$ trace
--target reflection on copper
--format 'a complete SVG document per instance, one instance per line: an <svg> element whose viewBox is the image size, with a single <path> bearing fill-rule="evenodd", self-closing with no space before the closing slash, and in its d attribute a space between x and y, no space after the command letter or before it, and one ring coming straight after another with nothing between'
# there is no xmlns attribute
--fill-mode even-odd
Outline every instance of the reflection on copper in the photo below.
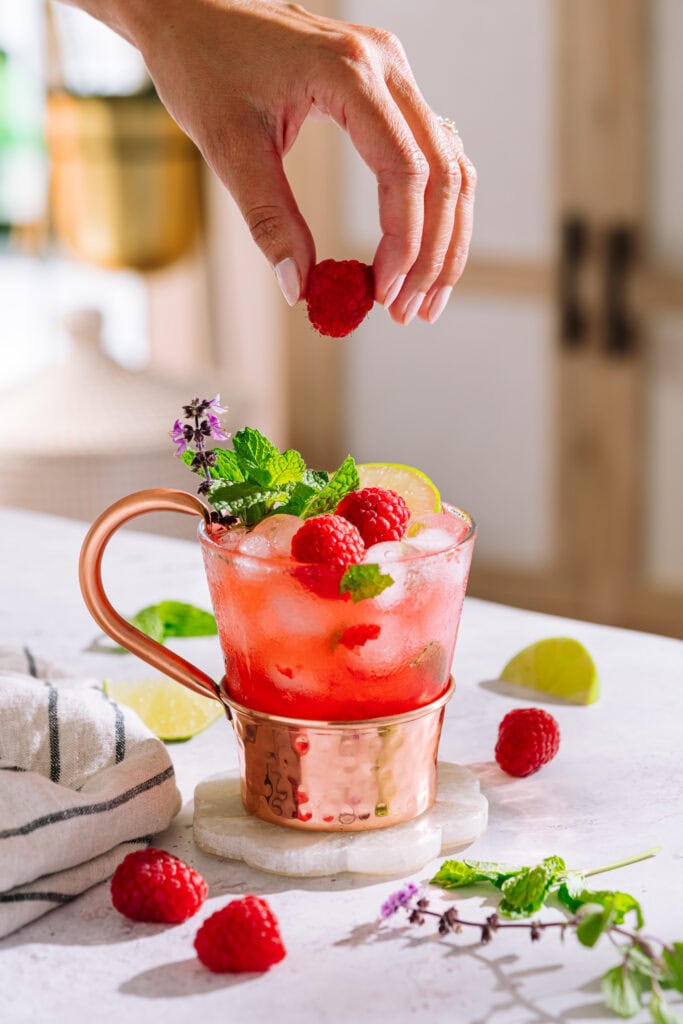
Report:
<svg viewBox="0 0 683 1024"><path fill-rule="evenodd" d="M437 751L446 703L455 691L452 678L446 690L436 701L410 712L372 720L347 722L302 721L250 710L226 698L232 714L240 760L242 799L246 810L263 820L293 828L321 831L358 831L382 828L415 818L429 808L435 800Z"/></svg>

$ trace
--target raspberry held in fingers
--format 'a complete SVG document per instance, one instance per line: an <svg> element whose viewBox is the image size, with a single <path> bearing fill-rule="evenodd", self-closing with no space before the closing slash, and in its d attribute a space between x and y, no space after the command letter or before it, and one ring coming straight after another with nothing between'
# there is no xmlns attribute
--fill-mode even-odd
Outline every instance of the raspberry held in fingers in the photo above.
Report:
<svg viewBox="0 0 683 1024"><path fill-rule="evenodd" d="M374 277L372 267L355 260L338 261L327 259L317 264L310 273L307 286L306 297L309 320L320 334L332 337L345 337L358 327L374 304Z"/></svg>

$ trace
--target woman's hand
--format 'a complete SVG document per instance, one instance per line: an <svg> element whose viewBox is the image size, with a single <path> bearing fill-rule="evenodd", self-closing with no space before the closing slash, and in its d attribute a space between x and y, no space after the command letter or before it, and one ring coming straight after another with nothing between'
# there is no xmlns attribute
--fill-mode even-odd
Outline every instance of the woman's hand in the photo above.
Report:
<svg viewBox="0 0 683 1024"><path fill-rule="evenodd" d="M316 255L313 239L283 171L282 159L294 143L304 119L314 110L331 118L347 132L356 150L377 177L381 236L374 260L376 296L397 322L408 323L417 314L431 323L443 312L452 287L463 273L472 233L475 173L457 134L440 122L420 93L399 40L389 32L319 17L298 5L270 0L95 0L72 0L122 33L141 50L161 99L235 198L255 240L271 264L290 305L300 298Z"/></svg>

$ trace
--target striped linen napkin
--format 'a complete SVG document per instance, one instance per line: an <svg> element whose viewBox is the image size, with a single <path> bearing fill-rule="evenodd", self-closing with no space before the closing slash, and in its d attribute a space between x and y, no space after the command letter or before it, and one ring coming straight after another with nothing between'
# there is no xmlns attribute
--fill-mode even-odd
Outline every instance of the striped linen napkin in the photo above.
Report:
<svg viewBox="0 0 683 1024"><path fill-rule="evenodd" d="M72 678L32 655L30 650L0 649L0 937L79 895L91 886L108 878L129 851L148 845L152 835L166 828L182 805L170 759L164 744L151 734L134 712L111 701L95 680Z"/></svg>

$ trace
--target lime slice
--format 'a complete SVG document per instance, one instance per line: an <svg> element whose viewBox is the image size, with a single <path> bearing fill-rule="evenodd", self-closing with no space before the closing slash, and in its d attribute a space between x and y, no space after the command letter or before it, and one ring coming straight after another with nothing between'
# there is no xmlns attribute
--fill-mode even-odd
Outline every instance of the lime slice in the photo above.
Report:
<svg viewBox="0 0 683 1024"><path fill-rule="evenodd" d="M424 513L441 511L441 501L439 492L430 479L420 470L406 465L381 463L358 464L358 471L361 487L379 487L393 490L400 494L406 502L413 518Z"/></svg>
<svg viewBox="0 0 683 1024"><path fill-rule="evenodd" d="M501 672L500 679L577 704L590 704L598 699L600 690L596 667L591 656L584 646L575 639L562 637L541 640L525 648L509 661Z"/></svg>
<svg viewBox="0 0 683 1024"><path fill-rule="evenodd" d="M162 740L171 741L187 740L201 732L223 715L223 709L218 701L199 695L164 675L139 680L119 682L104 681L104 690L113 700L135 710L144 723Z"/></svg>

